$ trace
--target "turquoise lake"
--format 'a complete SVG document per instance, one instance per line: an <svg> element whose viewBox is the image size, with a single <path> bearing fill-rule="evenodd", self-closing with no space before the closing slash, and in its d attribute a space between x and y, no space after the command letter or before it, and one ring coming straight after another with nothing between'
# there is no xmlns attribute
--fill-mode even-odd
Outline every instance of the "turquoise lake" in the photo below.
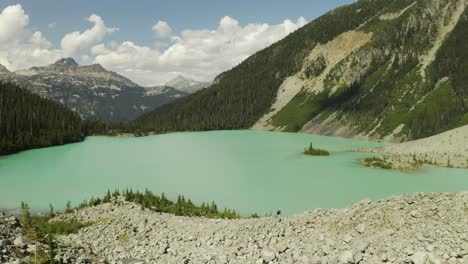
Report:
<svg viewBox="0 0 468 264"><path fill-rule="evenodd" d="M101 196L108 190L131 188L143 191L147 188L158 194L163 192L172 199L181 193L196 202L214 201L221 207L232 208L243 214L257 213L264 214L280 209L288 215L318 208L337 208L346 206L365 198L378 199L404 193L461 191L468 190L468 170L426 167L414 172L402 172L367 168L359 164L361 159L372 154L352 152L353 149L381 146L381 143L360 141L339 138L300 134L250 131L213 131L215 132L178 133L138 138L88 137L84 142L62 146L28 151L0 158L0 208L17 208L22 200L27 202L33 210L47 210L50 202L57 208L63 208L69 199L73 206L92 196ZM325 148L333 154L329 157L319 157L307 156L300 154L311 141L315 147Z"/></svg>

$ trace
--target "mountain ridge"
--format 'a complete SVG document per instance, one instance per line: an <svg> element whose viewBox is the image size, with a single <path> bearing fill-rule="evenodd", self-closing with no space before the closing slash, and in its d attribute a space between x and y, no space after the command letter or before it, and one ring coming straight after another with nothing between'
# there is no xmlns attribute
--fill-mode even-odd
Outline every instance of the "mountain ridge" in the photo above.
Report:
<svg viewBox="0 0 468 264"><path fill-rule="evenodd" d="M10 72L4 66L0 66L0 80L15 83L22 87L27 89L36 94L62 104L79 113L83 119L125 122L131 120L146 112L188 94L183 91L173 90L158 94L147 94L144 88L129 79L114 72L107 70L99 64L81 66L72 58L63 58L51 64L41 67L33 67Z"/></svg>
<svg viewBox="0 0 468 264"><path fill-rule="evenodd" d="M253 55L234 68L219 75L212 86L180 100L144 115L135 122L146 129L162 132L187 130L240 129L252 128L266 130L313 133L326 135L399 142L426 137L468 124L468 45L464 38L468 32L468 0L406 0L378 1L362 0L355 3L335 9L299 29L282 40Z"/></svg>

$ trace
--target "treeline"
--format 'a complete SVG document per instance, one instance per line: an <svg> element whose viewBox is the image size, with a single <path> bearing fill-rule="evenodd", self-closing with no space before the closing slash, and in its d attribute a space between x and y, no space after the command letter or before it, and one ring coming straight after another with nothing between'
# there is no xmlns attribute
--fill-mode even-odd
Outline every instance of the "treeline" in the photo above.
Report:
<svg viewBox="0 0 468 264"><path fill-rule="evenodd" d="M28 149L64 144L72 142L82 141L85 135L85 131L80 116L74 112L58 104L42 98L28 91L10 83L0 83L0 155L8 154Z"/></svg>
<svg viewBox="0 0 468 264"><path fill-rule="evenodd" d="M75 112L57 103L34 94L29 91L11 83L0 83L0 155L11 154L20 151L29 149L53 146L82 141L86 136L93 135L114 135L127 132L143 135L138 129L123 123L93 120L82 120L80 116Z"/></svg>
<svg viewBox="0 0 468 264"><path fill-rule="evenodd" d="M157 212L173 214L179 216L188 216L212 218L239 219L240 215L234 210L227 209L219 210L217 205L213 202L209 203L203 203L199 205L194 204L191 200L179 195L176 201L169 200L164 194L164 193L159 196L148 190L143 192L127 189L121 192L118 189L113 192L107 191L103 198L96 198L92 197L89 201L83 201L77 208L84 208L90 206L95 206L104 203L109 203L112 199L120 196L124 196L126 201L133 202L139 204L142 209L148 209ZM67 204L65 211L66 212L72 211L70 203Z"/></svg>
<svg viewBox="0 0 468 264"><path fill-rule="evenodd" d="M119 134L120 133L127 133L125 132L133 133L137 130L136 129L130 128L127 124L119 122L104 121L98 120L87 120L83 121L84 131L85 129L85 135L105 135L114 136Z"/></svg>

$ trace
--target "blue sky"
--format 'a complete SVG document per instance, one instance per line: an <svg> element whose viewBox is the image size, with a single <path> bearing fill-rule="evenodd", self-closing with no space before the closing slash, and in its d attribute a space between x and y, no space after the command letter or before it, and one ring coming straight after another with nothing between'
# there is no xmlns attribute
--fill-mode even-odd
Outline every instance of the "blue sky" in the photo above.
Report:
<svg viewBox="0 0 468 264"><path fill-rule="evenodd" d="M125 67L124 63L111 62L104 56L109 54L110 50L115 51L120 47L123 51L125 42L129 41L135 45L135 49L147 47L162 54L167 49L178 43L174 48L196 49L200 47L183 45L178 42L192 43L189 37L181 35L183 31L189 29L202 31L219 29L222 18L227 16L238 23L238 30L248 34L246 26L250 24L267 24L272 27L269 34L278 34L279 39L290 31L285 31L280 34L273 27L281 24L287 19L291 20L298 28L302 23L297 22L299 17L304 17L308 22L330 10L336 7L354 2L350 0L297 0L293 1L261 0L241 0L235 1L213 0L173 0L169 1L155 0L138 0L132 1L110 0L82 0L78 1L64 0L25 0L21 1L1 0L0 5L0 11L9 6L20 4L23 11L30 19L26 29L31 32L41 32L41 37L51 43L48 51L52 60L60 55L52 49L60 49L61 41L65 35L76 31L82 33L93 26L93 22L87 20L92 14L96 14L108 28L118 28L119 30L108 33L101 39L90 44L87 51L81 46L80 51L72 54L80 63L87 63L98 62L124 75L139 79L144 73L132 74L139 70L133 66ZM164 76L152 82L162 82L177 74L184 74L194 78L206 80L211 78L219 72L204 73L193 70L179 69L171 66L169 72L161 72L160 67L155 67L153 73ZM165 21L172 30L170 37L160 37L151 28L159 21ZM239 55L230 63L235 64L260 48L271 43L250 43L253 47ZM9 58L0 59L0 63L10 65L10 68L31 66L13 61L12 51ZM106 50L101 49L103 54L90 53L92 46L102 45L106 46ZM217 71L233 66L228 62L218 63ZM154 60L161 64L164 59L154 55ZM44 57L35 63L43 63L47 61ZM153 80L137 80L147 84ZM173 58L184 55L189 56L186 52L178 56L170 55ZM230 54L219 54L219 56L230 56ZM35 60L25 59L33 64ZM271 37L270 42L278 40Z"/></svg>
<svg viewBox="0 0 468 264"><path fill-rule="evenodd" d="M20 3L30 17L31 23L36 30L41 30L54 44L59 42L63 35L71 31L82 30L89 26L85 19L93 13L100 16L108 25L119 27L120 31L114 35L113 39L120 41L131 39L140 44L147 45L154 41L151 35L151 26L159 20L167 21L176 32L187 28L196 29L202 29L215 28L219 20L225 16L230 16L238 20L242 24L253 23L265 23L274 24L279 23L286 19L296 19L301 16L311 20L336 7L354 2L350 0L295 0L291 1L267 0L239 0L235 1L215 0L138 0L131 1L111 0L81 0L77 1L65 0L26 0L22 1L2 0L0 6L0 10L9 5ZM56 22L56 28L50 30L47 25Z"/></svg>

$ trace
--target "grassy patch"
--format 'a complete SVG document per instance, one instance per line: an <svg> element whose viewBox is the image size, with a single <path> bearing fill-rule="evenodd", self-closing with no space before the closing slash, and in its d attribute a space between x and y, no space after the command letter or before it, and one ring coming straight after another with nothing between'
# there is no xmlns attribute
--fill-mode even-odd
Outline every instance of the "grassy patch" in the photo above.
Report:
<svg viewBox="0 0 468 264"><path fill-rule="evenodd" d="M272 124L276 127L286 127L282 130L289 132L296 132L300 130L304 125L319 113L322 109L322 104L323 98L327 95L323 94L313 94L306 91L302 90L283 108L272 118Z"/></svg>

